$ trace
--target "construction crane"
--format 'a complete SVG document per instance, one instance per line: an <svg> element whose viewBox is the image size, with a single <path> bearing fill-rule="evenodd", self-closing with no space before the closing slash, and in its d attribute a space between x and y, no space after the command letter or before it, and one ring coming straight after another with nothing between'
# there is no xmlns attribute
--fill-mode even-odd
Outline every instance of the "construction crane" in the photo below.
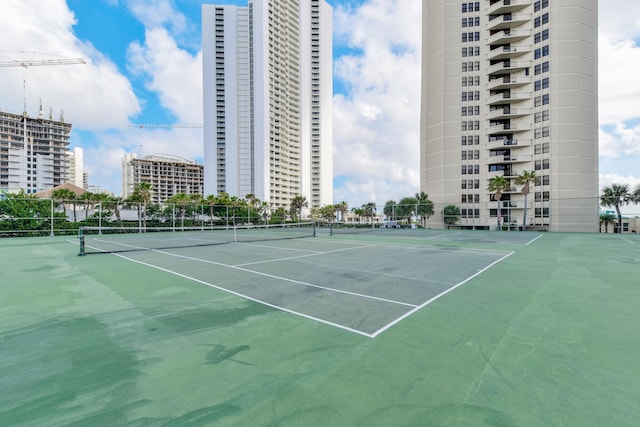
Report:
<svg viewBox="0 0 640 427"><path fill-rule="evenodd" d="M62 57L54 59L28 60L6 60L0 61L0 67L21 67L28 68L34 66L42 66L63 65L86 64L86 61L82 58L66 58Z"/></svg>
<svg viewBox="0 0 640 427"><path fill-rule="evenodd" d="M130 123L128 127L147 128L203 128L203 124L189 123L164 124L146 124Z"/></svg>

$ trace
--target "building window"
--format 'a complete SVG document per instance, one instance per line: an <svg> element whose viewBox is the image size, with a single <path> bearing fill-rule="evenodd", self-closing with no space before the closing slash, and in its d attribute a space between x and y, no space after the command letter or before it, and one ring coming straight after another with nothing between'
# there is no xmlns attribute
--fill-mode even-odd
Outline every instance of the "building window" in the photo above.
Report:
<svg viewBox="0 0 640 427"><path fill-rule="evenodd" d="M549 31L550 30L546 29L542 31L541 36L543 41L546 40L548 40L549 36Z"/></svg>
<svg viewBox="0 0 640 427"><path fill-rule="evenodd" d="M549 120L549 116L550 114L549 110L546 110L542 112L542 121L547 121Z"/></svg>
<svg viewBox="0 0 640 427"><path fill-rule="evenodd" d="M549 46L547 45L542 47L542 54L543 58L544 56L548 56L549 54Z"/></svg>

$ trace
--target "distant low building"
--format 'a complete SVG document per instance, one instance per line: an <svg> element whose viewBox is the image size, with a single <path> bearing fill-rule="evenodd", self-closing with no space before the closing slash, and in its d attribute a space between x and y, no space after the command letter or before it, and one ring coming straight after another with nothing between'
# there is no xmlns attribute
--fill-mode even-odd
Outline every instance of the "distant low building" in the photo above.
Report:
<svg viewBox="0 0 640 427"><path fill-rule="evenodd" d="M178 157L164 154L156 154L139 158L134 152L124 156L122 160L123 172L123 184L122 193L124 198L131 196L136 186L144 181L153 185L152 198L152 203L163 203L172 196L180 193L204 195L204 169L203 165Z"/></svg>

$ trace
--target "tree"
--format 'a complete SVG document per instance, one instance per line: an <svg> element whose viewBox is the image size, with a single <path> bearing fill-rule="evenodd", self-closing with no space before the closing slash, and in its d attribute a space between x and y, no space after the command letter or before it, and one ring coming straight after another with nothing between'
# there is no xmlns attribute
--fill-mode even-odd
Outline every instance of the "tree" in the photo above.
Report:
<svg viewBox="0 0 640 427"><path fill-rule="evenodd" d="M74 192L67 188L57 188L52 193L52 198L59 201L62 206L64 212L65 210L65 202L72 202L73 210L74 222L78 221L77 220L76 215L76 203L77 197Z"/></svg>
<svg viewBox="0 0 640 427"><path fill-rule="evenodd" d="M630 201L635 204L640 204L640 183L635 189L630 198Z"/></svg>
<svg viewBox="0 0 640 427"><path fill-rule="evenodd" d="M502 193L510 188L510 184L508 179L501 175L497 175L499 176L495 176L489 180L488 191L493 193L495 199L497 203L497 229L500 230L501 228L501 210L500 201L502 197Z"/></svg>
<svg viewBox="0 0 640 427"><path fill-rule="evenodd" d="M530 191L530 184L535 182L536 175L535 171L524 171L516 177L515 181L517 185L523 185L521 192L524 196L524 209L523 214L522 231L526 230L527 220L527 206L528 195Z"/></svg>
<svg viewBox="0 0 640 427"><path fill-rule="evenodd" d="M372 225L373 223L373 219L376 213L376 204L373 202L369 202L363 205L362 206L363 211L364 209L363 215L369 217L370 217Z"/></svg>
<svg viewBox="0 0 640 427"><path fill-rule="evenodd" d="M384 207L383 212L386 217L390 220L394 220L395 218L397 204L395 201L391 200L387 201Z"/></svg>
<svg viewBox="0 0 640 427"><path fill-rule="evenodd" d="M85 211L84 219L86 220L88 217L88 213L89 209L93 207L95 199L95 195L91 192L87 191L81 195L78 199L79 200L83 202Z"/></svg>
<svg viewBox="0 0 640 427"><path fill-rule="evenodd" d="M398 204L395 208L395 213L396 217L405 219L409 220L413 213L417 215L415 211L418 203L417 199L413 197L405 197L400 200Z"/></svg>
<svg viewBox="0 0 640 427"><path fill-rule="evenodd" d="M331 224L335 218L335 215L336 209L334 205L327 205L320 208L320 215L323 220L327 221Z"/></svg>
<svg viewBox="0 0 640 427"><path fill-rule="evenodd" d="M191 196L183 191L182 193L178 193L170 197L167 202L171 204L176 204L180 206L181 212L181 227L184 227L184 221L186 214L186 206L191 203Z"/></svg>
<svg viewBox="0 0 640 427"><path fill-rule="evenodd" d="M606 233L608 233L608 226L610 225L614 225L616 221L615 217L613 214L609 213L602 213L599 218L600 226L604 226L605 232Z"/></svg>
<svg viewBox="0 0 640 427"><path fill-rule="evenodd" d="M148 202L152 200L153 191L153 184L146 182L139 182L134 188L133 194L135 195L137 199L141 201L143 205L141 216L142 216L143 227L147 228L146 227L147 208Z"/></svg>
<svg viewBox="0 0 640 427"><path fill-rule="evenodd" d="M613 233L621 233L622 229L622 216L620 207L624 205L628 205L633 196L630 192L629 186L626 184L618 184L614 183L604 188L600 200L602 206L609 207L614 207L616 210L618 220Z"/></svg>
<svg viewBox="0 0 640 427"><path fill-rule="evenodd" d="M460 208L454 205L448 205L443 209L444 223L448 225L452 225L454 224L459 220L460 216Z"/></svg>
<svg viewBox="0 0 640 427"><path fill-rule="evenodd" d="M416 214L420 217L420 221L422 226L426 226L426 218L428 218L434 214L434 207L433 202L429 200L428 196L425 192L421 192L414 195L418 203L417 210Z"/></svg>
<svg viewBox="0 0 640 427"><path fill-rule="evenodd" d="M39 234L49 230L53 227L51 223L54 219L63 218L66 222L66 214L58 213L54 213L52 219L51 212L51 201L43 200L32 194L26 194L24 190L21 190L17 193L10 193L3 191L0 200L0 230L5 231L42 231Z"/></svg>
<svg viewBox="0 0 640 427"><path fill-rule="evenodd" d="M290 203L290 215L295 219L301 222L303 208L308 207L308 202L305 196L299 195L293 198Z"/></svg>

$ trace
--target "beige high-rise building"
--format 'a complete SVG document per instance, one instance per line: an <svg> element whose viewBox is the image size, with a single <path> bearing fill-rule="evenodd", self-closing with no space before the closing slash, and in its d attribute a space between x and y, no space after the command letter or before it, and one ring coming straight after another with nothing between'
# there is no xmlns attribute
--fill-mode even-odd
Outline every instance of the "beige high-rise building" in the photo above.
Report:
<svg viewBox="0 0 640 427"><path fill-rule="evenodd" d="M503 222L521 226L525 212L525 195L515 181L524 171L536 171L536 180L526 198L527 227L555 231L598 231L598 109L597 0L497 0L469 2L441 0L423 0L421 140L421 188L436 205L436 214L428 221L431 227L443 227L442 207L450 204L460 207L461 217L455 224L471 228L495 228L500 215ZM498 203L487 189L490 178L503 175L511 184Z"/></svg>

